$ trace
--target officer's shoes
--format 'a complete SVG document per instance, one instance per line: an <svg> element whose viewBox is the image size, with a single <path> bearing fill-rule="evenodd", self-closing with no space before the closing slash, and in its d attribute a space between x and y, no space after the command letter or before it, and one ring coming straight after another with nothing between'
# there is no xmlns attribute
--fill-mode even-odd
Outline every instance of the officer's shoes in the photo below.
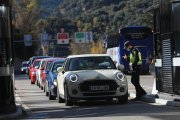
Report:
<svg viewBox="0 0 180 120"><path fill-rule="evenodd" d="M130 100L132 101L140 101L141 99L141 97L136 97L132 99Z"/></svg>
<svg viewBox="0 0 180 120"><path fill-rule="evenodd" d="M148 93L145 93L139 96L137 96L130 101L137 101L141 100L142 97Z"/></svg>

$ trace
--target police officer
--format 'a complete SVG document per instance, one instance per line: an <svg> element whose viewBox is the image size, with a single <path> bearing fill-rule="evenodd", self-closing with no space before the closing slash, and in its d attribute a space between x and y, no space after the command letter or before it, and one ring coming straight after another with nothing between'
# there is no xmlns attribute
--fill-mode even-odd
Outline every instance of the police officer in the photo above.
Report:
<svg viewBox="0 0 180 120"><path fill-rule="evenodd" d="M147 94L145 90L141 87L140 82L140 67L142 64L142 59L140 51L131 43L128 41L127 40L124 44L124 48L128 51L130 52L129 56L123 56L123 58L129 61L129 67L132 71L131 82L135 87L136 92L136 96L133 100L135 101L140 99L143 96Z"/></svg>

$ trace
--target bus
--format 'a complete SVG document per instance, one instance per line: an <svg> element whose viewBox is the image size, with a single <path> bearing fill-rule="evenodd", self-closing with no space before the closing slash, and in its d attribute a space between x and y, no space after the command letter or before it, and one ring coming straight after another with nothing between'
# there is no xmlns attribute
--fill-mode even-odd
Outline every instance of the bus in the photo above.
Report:
<svg viewBox="0 0 180 120"><path fill-rule="evenodd" d="M124 44L126 41L130 41L141 53L142 55L142 59L141 74L149 74L149 66L153 57L154 53L153 48L153 34L152 29L148 28L149 27L139 26L129 26L131 27L127 27L120 29L119 37L119 41L117 42L116 40L116 45L110 48L107 48L107 54L109 54L112 58L113 60L117 61L117 64L120 65L120 64L124 66L124 68L123 72L128 74L132 72L129 68L129 63L127 60L123 60L122 57L122 56L131 54L124 49ZM110 39L106 40L108 41L112 40ZM113 56L115 55L116 57ZM111 42L107 42L109 43ZM117 44L118 42L118 46ZM114 58L116 59L113 59Z"/></svg>

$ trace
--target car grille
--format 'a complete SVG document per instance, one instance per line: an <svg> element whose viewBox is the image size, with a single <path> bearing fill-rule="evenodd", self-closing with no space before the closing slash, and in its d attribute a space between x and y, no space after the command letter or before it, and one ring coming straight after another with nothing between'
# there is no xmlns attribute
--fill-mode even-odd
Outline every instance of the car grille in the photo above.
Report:
<svg viewBox="0 0 180 120"><path fill-rule="evenodd" d="M109 86L109 90L96 90L98 91L102 91L100 92L104 91L113 91L117 90L118 85L117 84L114 80L88 80L90 81L86 81L80 84L79 89L80 87L81 92L96 92L93 90L94 91L90 90L90 86L99 86L108 85ZM106 93L109 94L113 94L111 93ZM102 93L98 93L100 94Z"/></svg>
<svg viewBox="0 0 180 120"><path fill-rule="evenodd" d="M100 96L109 95L113 95L117 92L97 92L95 93L83 93L84 96Z"/></svg>

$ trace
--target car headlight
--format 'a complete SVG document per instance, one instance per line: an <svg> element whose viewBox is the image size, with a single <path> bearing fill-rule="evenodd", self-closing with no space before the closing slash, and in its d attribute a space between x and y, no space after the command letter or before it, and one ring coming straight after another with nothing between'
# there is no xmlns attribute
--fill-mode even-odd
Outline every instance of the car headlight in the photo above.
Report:
<svg viewBox="0 0 180 120"><path fill-rule="evenodd" d="M69 78L72 83L73 81L73 83L78 81L78 76L75 74L70 75L70 78Z"/></svg>
<svg viewBox="0 0 180 120"><path fill-rule="evenodd" d="M54 79L53 83L56 87L57 85L57 79Z"/></svg>
<svg viewBox="0 0 180 120"><path fill-rule="evenodd" d="M36 72L32 72L32 75L36 75Z"/></svg>
<svg viewBox="0 0 180 120"><path fill-rule="evenodd" d="M124 74L119 72L116 74L117 79L123 81L124 79Z"/></svg>

